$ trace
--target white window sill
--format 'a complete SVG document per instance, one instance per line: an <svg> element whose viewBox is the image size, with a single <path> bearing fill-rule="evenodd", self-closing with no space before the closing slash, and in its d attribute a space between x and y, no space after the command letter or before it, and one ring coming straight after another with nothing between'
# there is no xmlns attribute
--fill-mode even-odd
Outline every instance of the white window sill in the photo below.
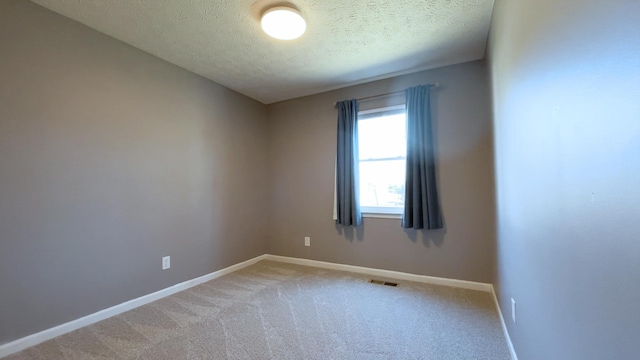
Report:
<svg viewBox="0 0 640 360"><path fill-rule="evenodd" d="M382 213L371 213L363 212L362 215L363 218L374 218L393 219L402 219L402 214Z"/></svg>

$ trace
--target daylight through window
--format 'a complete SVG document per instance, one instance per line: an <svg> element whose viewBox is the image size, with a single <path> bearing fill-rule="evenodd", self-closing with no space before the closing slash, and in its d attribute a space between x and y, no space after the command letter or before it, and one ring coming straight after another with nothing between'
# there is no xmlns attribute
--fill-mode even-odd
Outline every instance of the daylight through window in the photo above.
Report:
<svg viewBox="0 0 640 360"><path fill-rule="evenodd" d="M387 214L401 214L404 206L405 172L406 154L406 130L405 105L390 107L358 112L359 169L360 183L360 205L362 213Z"/></svg>

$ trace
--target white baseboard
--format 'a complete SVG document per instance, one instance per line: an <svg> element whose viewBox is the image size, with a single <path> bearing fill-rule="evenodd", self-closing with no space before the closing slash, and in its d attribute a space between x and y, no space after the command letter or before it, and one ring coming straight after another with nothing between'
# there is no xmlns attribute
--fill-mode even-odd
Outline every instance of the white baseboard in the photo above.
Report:
<svg viewBox="0 0 640 360"><path fill-rule="evenodd" d="M492 284L460 280L420 275L401 272L378 269L349 265L340 264L307 259L296 258L267 254L265 259L270 260L307 266L345 271L376 276L409 281L454 287L481 291L492 292Z"/></svg>
<svg viewBox="0 0 640 360"><path fill-rule="evenodd" d="M262 255L228 267L200 277L177 284L150 294L137 298L66 323L25 337L6 344L0 345L0 358L5 357L59 336L100 321L133 309L195 286L236 271L256 263L261 260L265 259L267 255Z"/></svg>
<svg viewBox="0 0 640 360"><path fill-rule="evenodd" d="M512 360L518 360L518 358L508 332L504 318L493 286L492 285L491 291L500 320L504 335L510 352Z"/></svg>

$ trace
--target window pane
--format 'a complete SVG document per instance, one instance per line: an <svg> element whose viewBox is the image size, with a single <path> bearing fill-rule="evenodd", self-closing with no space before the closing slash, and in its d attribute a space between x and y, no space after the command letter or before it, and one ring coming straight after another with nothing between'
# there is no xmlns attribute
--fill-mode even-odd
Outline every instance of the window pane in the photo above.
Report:
<svg viewBox="0 0 640 360"><path fill-rule="evenodd" d="M406 130L405 113L365 119L358 121L359 150L359 157L361 160L366 159L383 158L406 157Z"/></svg>
<svg viewBox="0 0 640 360"><path fill-rule="evenodd" d="M405 171L405 159L400 160L374 161L366 161L360 162L360 205L364 207L402 207L404 203Z"/></svg>

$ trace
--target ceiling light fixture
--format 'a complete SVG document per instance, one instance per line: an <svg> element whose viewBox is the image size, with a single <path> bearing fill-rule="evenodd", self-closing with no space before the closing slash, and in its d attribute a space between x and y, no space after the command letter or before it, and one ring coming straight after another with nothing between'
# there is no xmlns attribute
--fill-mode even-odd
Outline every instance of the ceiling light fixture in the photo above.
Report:
<svg viewBox="0 0 640 360"><path fill-rule="evenodd" d="M295 39L303 35L306 29L306 23L303 17L298 11L286 6L278 6L270 9L265 12L262 17L261 24L263 29L269 36L283 40L290 40Z"/></svg>

